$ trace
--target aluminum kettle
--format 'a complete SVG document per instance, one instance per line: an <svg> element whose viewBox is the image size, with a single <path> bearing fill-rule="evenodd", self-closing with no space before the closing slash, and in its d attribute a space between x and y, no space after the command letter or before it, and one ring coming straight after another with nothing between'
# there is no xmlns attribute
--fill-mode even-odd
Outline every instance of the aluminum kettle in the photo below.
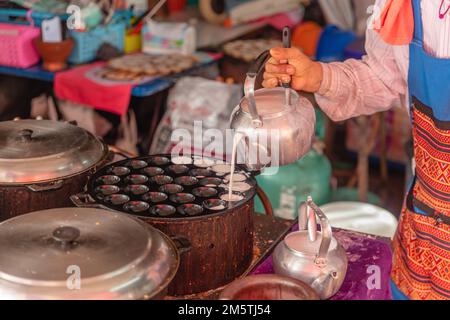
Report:
<svg viewBox="0 0 450 320"><path fill-rule="evenodd" d="M315 112L311 103L288 86L266 89L255 90L256 79L270 55L269 51L264 51L252 64L246 76L244 87L244 96L237 107L233 110L230 120L230 127L237 133L241 133L245 138L245 163L249 170L260 170L265 167L275 167L290 164L302 158L311 148L315 132Z"/></svg>
<svg viewBox="0 0 450 320"><path fill-rule="evenodd" d="M327 218L309 196L307 201L301 204L299 215L299 231L288 234L283 241L278 244L273 253L273 261L275 273L286 276L298 279L308 284L317 292L321 299L326 299L334 295L340 288L344 280L347 271L348 261L345 250L332 235L332 230ZM321 230L317 231L316 215L318 217Z"/></svg>

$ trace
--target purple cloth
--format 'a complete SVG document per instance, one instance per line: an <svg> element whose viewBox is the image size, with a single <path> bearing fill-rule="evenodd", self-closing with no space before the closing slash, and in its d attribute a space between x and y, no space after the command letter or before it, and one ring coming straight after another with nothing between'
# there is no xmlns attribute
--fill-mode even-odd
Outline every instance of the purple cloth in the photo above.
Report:
<svg viewBox="0 0 450 320"><path fill-rule="evenodd" d="M392 263L392 252L390 246L384 242L373 238L374 236L357 234L347 230L333 229L333 235L346 251L349 263L345 279L339 291L330 300L392 300L389 281ZM271 255L257 267L252 274L269 274L274 273L272 259ZM370 289L367 283L369 278L374 274L374 271L380 270L380 287ZM293 227L298 229L298 226Z"/></svg>

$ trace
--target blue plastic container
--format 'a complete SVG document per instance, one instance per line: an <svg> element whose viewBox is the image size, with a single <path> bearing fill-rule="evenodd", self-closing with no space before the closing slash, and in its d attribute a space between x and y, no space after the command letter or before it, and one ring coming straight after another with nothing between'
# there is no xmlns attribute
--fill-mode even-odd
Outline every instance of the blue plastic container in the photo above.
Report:
<svg viewBox="0 0 450 320"><path fill-rule="evenodd" d="M30 23L27 19L27 10L21 9L0 9L0 22L7 23L20 24L27 25ZM36 12L31 12L31 18L36 26L40 27L43 20L50 19L56 16L54 13ZM59 15L63 21L67 20L68 15L64 14L65 15Z"/></svg>
<svg viewBox="0 0 450 320"><path fill-rule="evenodd" d="M343 61L345 58L345 50L352 42L356 40L357 36L353 32L340 30L337 26L333 25L329 25L324 28L320 37L317 49L316 58L319 61L326 62L339 61Z"/></svg>
<svg viewBox="0 0 450 320"><path fill-rule="evenodd" d="M95 59L96 54L98 50L103 43L108 43L123 52L124 50L124 40L126 27L125 23L110 23L109 25L103 26L99 26L92 30L84 32L73 31L69 31L70 36L74 39L74 47L69 58L69 63L76 64L86 63Z"/></svg>

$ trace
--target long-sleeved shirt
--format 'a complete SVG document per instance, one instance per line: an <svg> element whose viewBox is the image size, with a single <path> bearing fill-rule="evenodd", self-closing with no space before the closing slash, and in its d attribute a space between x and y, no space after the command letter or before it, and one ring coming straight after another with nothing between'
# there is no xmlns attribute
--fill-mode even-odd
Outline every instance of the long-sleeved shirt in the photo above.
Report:
<svg viewBox="0 0 450 320"><path fill-rule="evenodd" d="M408 109L407 94L408 90L407 81L409 62L409 46L393 46L384 42L374 30L369 27L366 33L366 48L367 55L361 60L350 59L344 62L336 62L322 65L323 69L323 80L320 88L316 96L316 100L324 112L334 121L338 121L361 115L367 115L386 110L400 102ZM450 58L450 11L443 19L439 19L439 9L441 13L450 6L450 0L444 0L444 10L441 6L441 0L421 0L421 7L424 36L424 48L430 54L440 58ZM377 0L375 5L383 8L386 0ZM440 72L435 70L429 72Z"/></svg>

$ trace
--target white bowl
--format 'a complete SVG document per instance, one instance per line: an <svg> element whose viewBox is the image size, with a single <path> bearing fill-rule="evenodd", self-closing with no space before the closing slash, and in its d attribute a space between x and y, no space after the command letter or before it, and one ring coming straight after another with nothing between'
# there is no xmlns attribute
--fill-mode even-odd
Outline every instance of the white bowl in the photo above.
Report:
<svg viewBox="0 0 450 320"><path fill-rule="evenodd" d="M358 202L348 202L334 202L326 204L320 207L327 217L333 227L386 237L393 238L398 224L397 220L393 214L382 208L371 204Z"/></svg>

